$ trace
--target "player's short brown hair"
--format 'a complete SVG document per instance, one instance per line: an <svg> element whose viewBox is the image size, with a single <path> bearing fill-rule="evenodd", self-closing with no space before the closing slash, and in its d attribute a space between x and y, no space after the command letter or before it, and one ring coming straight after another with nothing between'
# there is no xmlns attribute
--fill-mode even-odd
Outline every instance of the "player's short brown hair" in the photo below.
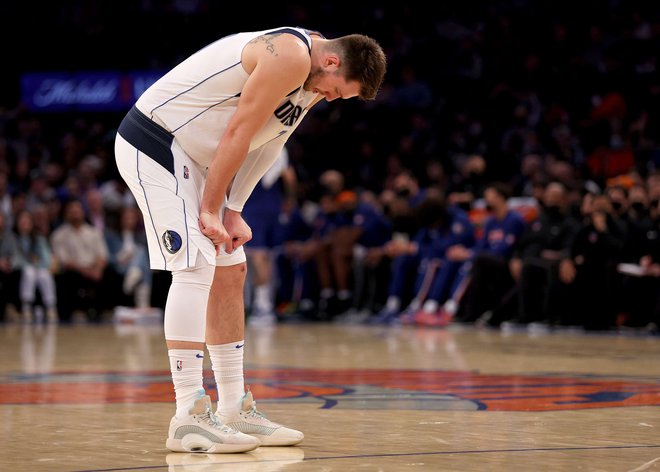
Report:
<svg viewBox="0 0 660 472"><path fill-rule="evenodd" d="M359 98L365 100L373 100L380 88L382 84L386 70L386 56L381 46L373 39L367 36L360 34L352 34L337 38L333 41L340 51L343 62L343 72L347 81L356 81L360 83L360 87Z"/></svg>

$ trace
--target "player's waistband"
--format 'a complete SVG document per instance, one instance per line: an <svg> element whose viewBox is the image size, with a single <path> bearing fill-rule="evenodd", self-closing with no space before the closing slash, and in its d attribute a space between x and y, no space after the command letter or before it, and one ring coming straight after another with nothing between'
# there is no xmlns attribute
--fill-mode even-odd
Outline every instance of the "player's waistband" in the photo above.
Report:
<svg viewBox="0 0 660 472"><path fill-rule="evenodd" d="M169 131L150 119L134 106L133 106L122 121L118 129L118 133L128 142L140 151L157 162L172 174L174 174L174 159L171 148L174 137Z"/></svg>

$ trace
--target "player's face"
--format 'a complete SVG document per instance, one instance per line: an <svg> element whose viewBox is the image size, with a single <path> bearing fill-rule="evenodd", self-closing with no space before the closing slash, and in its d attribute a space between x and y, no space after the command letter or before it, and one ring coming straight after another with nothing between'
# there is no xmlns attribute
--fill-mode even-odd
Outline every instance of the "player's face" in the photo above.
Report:
<svg viewBox="0 0 660 472"><path fill-rule="evenodd" d="M342 75L336 72L330 72L320 69L312 73L309 78L304 87L306 90L323 95L328 102L340 98L347 99L357 97L360 91L360 84L356 81L352 81L348 82Z"/></svg>

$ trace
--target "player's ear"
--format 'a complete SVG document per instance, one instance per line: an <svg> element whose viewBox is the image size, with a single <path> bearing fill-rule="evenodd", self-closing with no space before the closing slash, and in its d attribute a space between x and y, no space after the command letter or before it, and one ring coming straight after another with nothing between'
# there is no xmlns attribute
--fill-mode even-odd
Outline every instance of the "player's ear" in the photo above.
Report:
<svg viewBox="0 0 660 472"><path fill-rule="evenodd" d="M329 53L325 58L324 63L325 68L331 71L338 69L340 62L339 56L333 53Z"/></svg>

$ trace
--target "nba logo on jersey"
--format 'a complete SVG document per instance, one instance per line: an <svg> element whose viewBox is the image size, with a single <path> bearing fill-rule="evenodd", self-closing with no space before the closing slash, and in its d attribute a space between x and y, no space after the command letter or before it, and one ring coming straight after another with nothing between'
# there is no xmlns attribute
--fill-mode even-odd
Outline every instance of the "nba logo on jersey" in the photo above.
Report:
<svg viewBox="0 0 660 472"><path fill-rule="evenodd" d="M182 364L183 364L182 360L177 360L176 363L176 367L177 371L181 371L182 369Z"/></svg>
<svg viewBox="0 0 660 472"><path fill-rule="evenodd" d="M184 170L183 175L184 179L189 179L189 169L188 167L184 165Z"/></svg>

